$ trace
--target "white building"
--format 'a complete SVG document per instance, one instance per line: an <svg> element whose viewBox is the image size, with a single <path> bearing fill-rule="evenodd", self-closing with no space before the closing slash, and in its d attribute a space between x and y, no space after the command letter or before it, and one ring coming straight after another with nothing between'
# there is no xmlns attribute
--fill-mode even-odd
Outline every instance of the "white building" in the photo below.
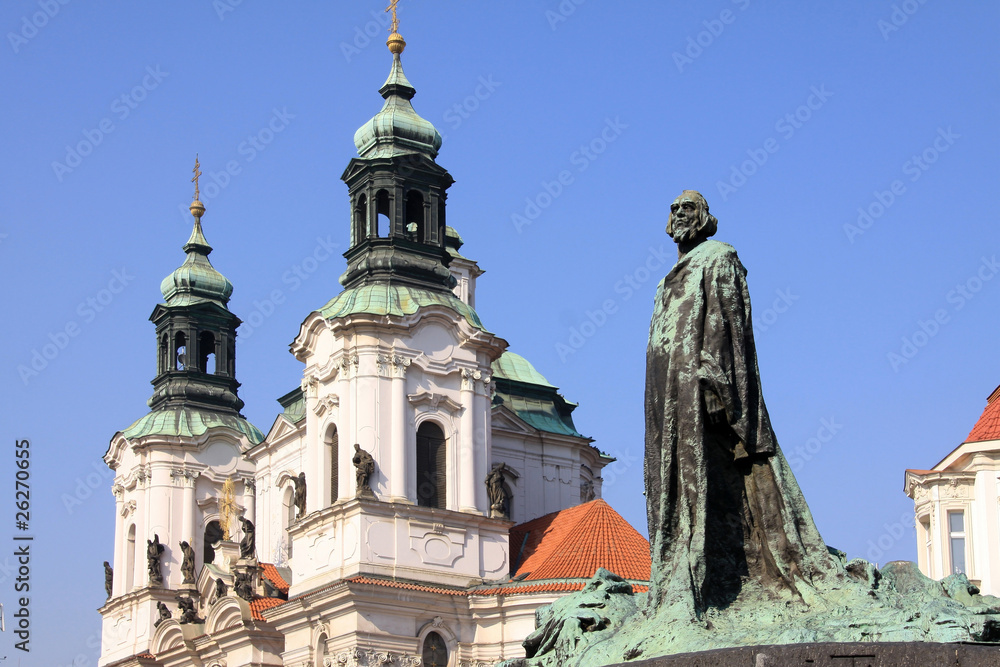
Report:
<svg viewBox="0 0 1000 667"><path fill-rule="evenodd" d="M988 398L986 407L967 439L930 470L907 470L905 474L905 491L915 502L918 562L921 571L935 580L957 572L963 573L985 594L1000 595L1000 399L1000 386Z"/></svg>
<svg viewBox="0 0 1000 667"><path fill-rule="evenodd" d="M302 385L278 399L283 409L266 436L242 417L235 371L237 318L227 307L232 285L211 266L200 222L205 207L194 201L195 228L185 248L188 260L161 284L165 301L153 311L158 347L158 367L150 413L114 437L104 459L115 472L116 520L112 586L105 607L101 665L134 665L232 667L239 665L481 665L524 654L520 643L533 628L535 609L577 589L602 565L643 586L649 575L649 544L601 499L601 470L611 461L574 428L573 408L525 359L507 351L507 342L484 328L475 310L476 262L461 255L462 239L445 221L445 198L453 178L435 162L441 135L409 105L415 91L402 72L402 39L391 36L392 70L381 90L385 107L354 135L359 154L344 171L353 213L343 292L306 317L291 348L304 367ZM189 541L196 557L185 578L180 541ZM295 493L304 472L305 494ZM191 607L185 619L177 607Z"/></svg>

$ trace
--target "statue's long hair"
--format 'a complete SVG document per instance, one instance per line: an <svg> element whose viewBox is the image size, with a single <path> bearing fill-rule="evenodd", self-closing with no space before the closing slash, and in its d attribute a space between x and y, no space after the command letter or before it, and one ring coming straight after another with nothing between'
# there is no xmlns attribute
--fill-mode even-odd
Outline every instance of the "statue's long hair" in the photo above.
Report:
<svg viewBox="0 0 1000 667"><path fill-rule="evenodd" d="M709 206L706 200L698 191L690 190L684 190L678 198L688 195L698 200L701 206L700 219L698 229L698 235L707 238L712 236L717 232L718 224L717 218L709 213ZM671 211L668 221L666 232L669 236L673 237L673 229L674 215Z"/></svg>

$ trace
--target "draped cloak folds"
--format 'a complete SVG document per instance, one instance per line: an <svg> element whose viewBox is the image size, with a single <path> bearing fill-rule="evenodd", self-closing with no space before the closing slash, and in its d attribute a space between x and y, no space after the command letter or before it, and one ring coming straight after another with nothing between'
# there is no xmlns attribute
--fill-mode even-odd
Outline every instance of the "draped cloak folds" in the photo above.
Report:
<svg viewBox="0 0 1000 667"><path fill-rule="evenodd" d="M649 597L650 610L681 603L697 615L709 607L723 608L732 603L749 583L769 597L801 597L838 569L819 533L775 437L762 395L753 335L746 271L731 245L706 239L681 258L658 286L647 354L645 476L649 532L652 554L652 579ZM711 420L706 409L705 394L712 390L726 410L724 420Z"/></svg>

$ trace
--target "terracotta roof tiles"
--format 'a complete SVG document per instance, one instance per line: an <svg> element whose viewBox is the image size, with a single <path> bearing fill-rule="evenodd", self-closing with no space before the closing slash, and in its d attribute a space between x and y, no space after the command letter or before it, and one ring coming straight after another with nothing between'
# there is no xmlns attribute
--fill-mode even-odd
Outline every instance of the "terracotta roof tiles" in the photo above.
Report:
<svg viewBox="0 0 1000 667"><path fill-rule="evenodd" d="M263 576L269 580L282 593L287 594L289 590L289 584L282 576L274 565L269 563L261 563L263 570Z"/></svg>
<svg viewBox="0 0 1000 667"><path fill-rule="evenodd" d="M1000 386L992 392L988 399L987 405L972 430L969 434L965 442L980 442L1000 439L1000 401L996 400L1000 394Z"/></svg>
<svg viewBox="0 0 1000 667"><path fill-rule="evenodd" d="M511 529L510 540L511 557L518 567L514 577L523 576L525 580L568 579L590 579L599 568L603 567L628 580L649 581L651 568L649 542L601 498L532 520Z"/></svg>
<svg viewBox="0 0 1000 667"><path fill-rule="evenodd" d="M253 620L258 621L262 621L266 620L263 615L263 611L284 604L286 601L280 598L258 598L249 603Z"/></svg>

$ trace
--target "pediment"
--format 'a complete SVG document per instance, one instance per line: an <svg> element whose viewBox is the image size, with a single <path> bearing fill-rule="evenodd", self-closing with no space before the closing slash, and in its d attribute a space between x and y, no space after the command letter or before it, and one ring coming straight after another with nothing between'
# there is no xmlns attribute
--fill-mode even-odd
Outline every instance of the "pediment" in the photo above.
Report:
<svg viewBox="0 0 1000 667"><path fill-rule="evenodd" d="M502 406L494 406L491 417L491 427L495 430L511 431L516 433L531 434L537 433L537 429L528 424L518 417L513 411L506 407Z"/></svg>

